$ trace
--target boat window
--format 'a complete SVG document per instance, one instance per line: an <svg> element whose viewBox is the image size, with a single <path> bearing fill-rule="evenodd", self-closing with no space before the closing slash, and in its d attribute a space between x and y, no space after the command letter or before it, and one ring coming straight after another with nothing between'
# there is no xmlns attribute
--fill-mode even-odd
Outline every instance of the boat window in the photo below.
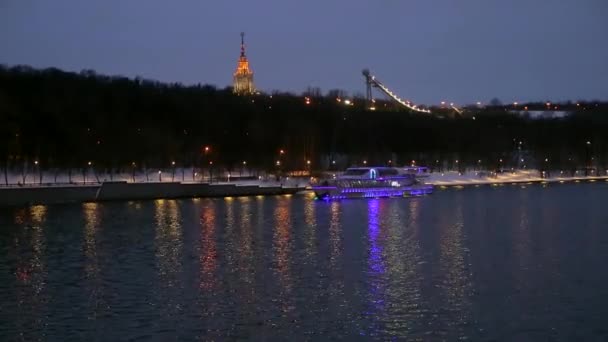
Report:
<svg viewBox="0 0 608 342"><path fill-rule="evenodd" d="M380 169L382 170L378 170L378 175L381 176L394 176L399 174L398 170L396 169Z"/></svg>
<svg viewBox="0 0 608 342"><path fill-rule="evenodd" d="M344 173L344 175L349 176L358 176L366 174L368 171L368 169L347 169Z"/></svg>

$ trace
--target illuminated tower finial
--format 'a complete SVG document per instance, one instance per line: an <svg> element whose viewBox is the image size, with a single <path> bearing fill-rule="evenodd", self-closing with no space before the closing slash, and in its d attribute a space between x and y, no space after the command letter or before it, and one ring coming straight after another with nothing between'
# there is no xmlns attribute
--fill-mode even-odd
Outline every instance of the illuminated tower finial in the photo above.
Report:
<svg viewBox="0 0 608 342"><path fill-rule="evenodd" d="M245 50L244 39L245 33L243 32L241 32L241 57L245 57Z"/></svg>

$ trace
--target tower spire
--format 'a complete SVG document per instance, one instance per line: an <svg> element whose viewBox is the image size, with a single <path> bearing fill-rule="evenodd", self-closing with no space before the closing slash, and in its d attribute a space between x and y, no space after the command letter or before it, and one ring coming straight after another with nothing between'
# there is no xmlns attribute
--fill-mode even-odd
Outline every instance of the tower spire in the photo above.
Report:
<svg viewBox="0 0 608 342"><path fill-rule="evenodd" d="M241 31L241 50L240 57L238 61L237 68L233 76L233 91L238 94L252 94L256 91L253 83L253 73L249 66L249 62L246 56L245 51L245 46L244 39L245 33Z"/></svg>
<svg viewBox="0 0 608 342"><path fill-rule="evenodd" d="M245 50L244 39L245 33L243 32L241 32L241 57L245 57Z"/></svg>

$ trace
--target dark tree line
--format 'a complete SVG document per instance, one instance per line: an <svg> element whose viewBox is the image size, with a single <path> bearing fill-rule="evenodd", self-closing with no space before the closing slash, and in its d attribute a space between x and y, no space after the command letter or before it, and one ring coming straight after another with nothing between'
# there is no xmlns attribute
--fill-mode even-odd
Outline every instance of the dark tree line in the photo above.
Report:
<svg viewBox="0 0 608 342"><path fill-rule="evenodd" d="M181 166L201 166L209 163L230 169L239 167L245 160L250 168L273 169L278 159L285 169L304 169L310 159L314 168L322 168L335 158L340 158L340 167L362 162L385 164L390 158L405 164L414 159L418 164L455 166L474 165L492 168L519 164L522 155L530 166L574 168L592 165L605 168L608 156L608 121L605 107L590 105L563 119L533 119L511 114L500 107L468 111L461 115L446 112L442 115L415 114L400 110L391 104L377 105L377 111L366 111L364 100L356 99L354 105L347 106L335 99L343 92L334 90L323 97L319 89L308 89L306 97L280 93L237 96L229 88L220 89L207 85L184 86L141 79L102 76L90 71L71 73L55 69L36 70L28 67L0 67L0 163L4 169L18 168L25 163L38 161L43 168L80 168L91 162L98 168L123 169L133 167L167 167L174 161ZM204 146L211 148L205 153Z"/></svg>

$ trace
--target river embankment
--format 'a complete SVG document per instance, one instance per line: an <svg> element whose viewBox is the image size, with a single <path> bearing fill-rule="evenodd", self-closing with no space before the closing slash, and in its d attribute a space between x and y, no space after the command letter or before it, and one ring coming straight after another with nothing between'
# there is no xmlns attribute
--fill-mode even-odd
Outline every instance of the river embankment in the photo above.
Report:
<svg viewBox="0 0 608 342"><path fill-rule="evenodd" d="M254 184L222 183L218 184L177 182L162 182L132 183L124 181L104 182L96 184L87 184L35 185L0 187L0 207L34 204L52 204L82 202L91 202L121 200L148 200L161 198L165 199L176 198L258 196L293 194L306 189L302 186L296 185L287 186L279 184L266 185Z"/></svg>
<svg viewBox="0 0 608 342"><path fill-rule="evenodd" d="M555 183L578 182L587 182L608 181L608 176L590 176L577 172L573 175L568 175L562 171L553 172L544 174L536 170L520 170L512 172L507 172L498 174L481 171L458 172L454 171L440 173L440 172L431 173L426 177L423 178L424 182L435 186L446 187L481 185L518 184L537 183Z"/></svg>

